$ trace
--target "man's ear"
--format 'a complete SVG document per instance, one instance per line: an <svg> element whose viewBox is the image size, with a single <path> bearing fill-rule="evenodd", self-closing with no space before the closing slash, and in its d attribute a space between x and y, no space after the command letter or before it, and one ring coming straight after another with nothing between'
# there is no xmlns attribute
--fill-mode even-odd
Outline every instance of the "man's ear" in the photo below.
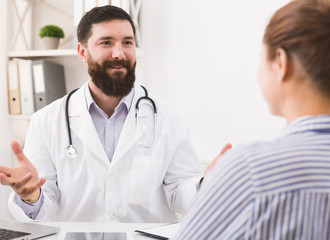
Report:
<svg viewBox="0 0 330 240"><path fill-rule="evenodd" d="M87 55L86 57L87 52L86 48L80 43L78 43L77 49L79 58L84 62L87 63Z"/></svg>
<svg viewBox="0 0 330 240"><path fill-rule="evenodd" d="M279 81L285 81L287 78L288 73L289 69L289 60L287 52L282 48L278 48L276 51L276 56L274 61L273 62L273 68L276 73L276 79Z"/></svg>

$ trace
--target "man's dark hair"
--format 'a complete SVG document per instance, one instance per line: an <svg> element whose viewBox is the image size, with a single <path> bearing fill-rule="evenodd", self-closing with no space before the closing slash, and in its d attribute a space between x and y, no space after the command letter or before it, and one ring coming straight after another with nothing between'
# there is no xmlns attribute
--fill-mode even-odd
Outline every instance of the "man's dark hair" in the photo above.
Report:
<svg viewBox="0 0 330 240"><path fill-rule="evenodd" d="M124 20L128 20L131 25L135 36L136 31L133 20L131 18L127 12L126 12L122 9L118 7L109 5L105 6L99 7L95 7L88 12L84 14L84 15L80 21L77 30L77 34L78 42L79 42L85 46L87 45L88 40L90 37L92 33L91 34L92 25L98 23L100 23L106 21L119 19Z"/></svg>

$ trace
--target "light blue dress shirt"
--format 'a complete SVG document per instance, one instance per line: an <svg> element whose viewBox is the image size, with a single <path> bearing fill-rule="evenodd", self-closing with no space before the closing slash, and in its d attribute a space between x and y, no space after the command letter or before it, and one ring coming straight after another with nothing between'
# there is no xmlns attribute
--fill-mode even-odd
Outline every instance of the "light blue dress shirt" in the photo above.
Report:
<svg viewBox="0 0 330 240"><path fill-rule="evenodd" d="M115 109L113 114L110 117L105 113L102 110L95 102L91 94L89 87L85 87L85 94L86 106L92 118L94 125L104 149L109 160L111 162L123 127L128 113L131 107L134 94L134 87L128 95L122 98L118 105ZM32 204L28 204L22 201L16 194L14 198L14 202L20 206L28 217L32 219L35 219L39 212L44 200L43 192L41 190L41 194L37 202Z"/></svg>
<svg viewBox="0 0 330 240"><path fill-rule="evenodd" d="M101 142L108 158L111 163L111 161L113 156L125 121L128 113L130 109L134 95L134 88L127 96L123 97L117 107L116 107L112 116L108 117L95 102L91 95L90 91L88 87L86 87L85 92L86 104L88 109L90 113L95 127Z"/></svg>

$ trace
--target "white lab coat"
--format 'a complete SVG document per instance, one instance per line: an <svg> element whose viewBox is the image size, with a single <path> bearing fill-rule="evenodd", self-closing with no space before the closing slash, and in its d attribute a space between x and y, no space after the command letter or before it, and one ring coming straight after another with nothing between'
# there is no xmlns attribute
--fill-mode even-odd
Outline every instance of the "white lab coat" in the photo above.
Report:
<svg viewBox="0 0 330 240"><path fill-rule="evenodd" d="M143 148L139 146L141 142L146 145L150 143L154 134L153 121L153 112L149 102L141 101L137 126L135 115L135 105L139 97L144 96L144 90L136 84L133 102L123 127L120 138L111 163L109 162L86 106L84 94L85 89L88 85L86 84L71 96L69 107L70 125L73 144L78 152L78 157L74 159L66 158L65 149L68 145L68 136L65 118L65 97L54 102L48 106L33 114L27 134L24 150L25 154L36 167L40 177L46 177L46 184L42 187L45 199L35 220L67 221L130 222L173 222L177 220L176 212L185 213L192 204L196 191L196 186L202 175L201 166L191 144L187 130L180 119L165 104L154 98L158 111L155 140L152 148ZM19 206L13 203L13 192L9 200L9 208L16 219L21 220L30 220Z"/></svg>

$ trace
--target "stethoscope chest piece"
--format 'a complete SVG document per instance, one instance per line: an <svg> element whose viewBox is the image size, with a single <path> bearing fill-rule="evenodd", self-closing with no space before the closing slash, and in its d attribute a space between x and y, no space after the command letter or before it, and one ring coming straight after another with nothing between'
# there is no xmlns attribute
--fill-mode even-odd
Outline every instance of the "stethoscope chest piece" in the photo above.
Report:
<svg viewBox="0 0 330 240"><path fill-rule="evenodd" d="M77 158L77 151L75 147L71 145L70 145L66 147L66 153L65 153L68 158L72 159Z"/></svg>

